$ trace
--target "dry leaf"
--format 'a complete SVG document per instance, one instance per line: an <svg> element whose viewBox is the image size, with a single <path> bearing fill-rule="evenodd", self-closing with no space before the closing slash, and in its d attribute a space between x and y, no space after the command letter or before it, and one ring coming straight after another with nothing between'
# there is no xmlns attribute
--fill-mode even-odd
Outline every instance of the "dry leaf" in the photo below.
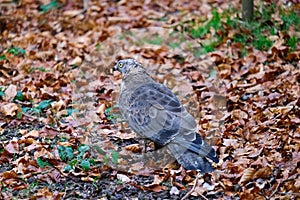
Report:
<svg viewBox="0 0 300 200"><path fill-rule="evenodd" d="M252 179L254 174L256 171L254 168L247 168L243 173L243 174L239 182L240 185L243 185L247 182Z"/></svg>
<svg viewBox="0 0 300 200"><path fill-rule="evenodd" d="M132 151L130 152L136 153L141 152L142 149L139 144L130 144L132 145L128 145L124 148L128 151Z"/></svg>
<svg viewBox="0 0 300 200"><path fill-rule="evenodd" d="M13 99L17 94L17 87L14 85L9 85L7 89L5 90L4 97L3 97L5 101L9 101L13 100Z"/></svg>
<svg viewBox="0 0 300 200"><path fill-rule="evenodd" d="M125 175L121 174L117 174L117 179L121 180L123 183L127 183L131 181L129 177Z"/></svg>
<svg viewBox="0 0 300 200"><path fill-rule="evenodd" d="M11 116L11 117L15 116L20 109L18 105L15 103L8 103L4 105L2 103L1 110L5 116Z"/></svg>
<svg viewBox="0 0 300 200"><path fill-rule="evenodd" d="M14 141L10 141L7 145L4 146L6 147L4 147L6 151L7 151L12 154L19 153L19 146L18 142Z"/></svg>

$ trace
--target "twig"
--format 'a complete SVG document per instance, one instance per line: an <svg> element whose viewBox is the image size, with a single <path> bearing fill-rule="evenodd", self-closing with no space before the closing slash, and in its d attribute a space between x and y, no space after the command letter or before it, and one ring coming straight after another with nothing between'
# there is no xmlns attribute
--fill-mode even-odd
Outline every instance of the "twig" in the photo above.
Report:
<svg viewBox="0 0 300 200"><path fill-rule="evenodd" d="M287 182L291 180L295 180L293 179L297 178L298 174L295 174L291 176L284 180L280 181L273 192L267 199L269 199L273 196L275 195L278 190L279 187L282 183Z"/></svg>
<svg viewBox="0 0 300 200"><path fill-rule="evenodd" d="M185 200L186 199L193 193L198 182L199 176L200 176L200 172L198 172L198 173L195 180L194 184L192 188L181 200ZM208 199L201 194L200 195L203 199L208 200Z"/></svg>
<svg viewBox="0 0 300 200"><path fill-rule="evenodd" d="M299 193L287 192L280 192L277 194L286 195L291 195L299 197L298 196L300 197L300 194Z"/></svg>

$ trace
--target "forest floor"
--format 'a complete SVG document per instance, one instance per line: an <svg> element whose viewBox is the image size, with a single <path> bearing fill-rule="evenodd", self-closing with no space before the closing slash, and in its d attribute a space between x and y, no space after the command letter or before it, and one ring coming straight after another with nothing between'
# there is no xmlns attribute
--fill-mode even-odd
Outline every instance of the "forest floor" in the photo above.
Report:
<svg viewBox="0 0 300 200"><path fill-rule="evenodd" d="M300 1L255 1L254 22L242 22L240 1L216 0L199 1L193 0L167 1L110 1L0 0L0 184L0 199L204 199L299 199L300 179L300 16ZM220 162L214 165L215 171L198 176L196 171L184 169L163 149L156 149L152 142L141 139L123 123L116 104L122 75L112 70L116 60L131 57L142 63L153 78L171 88L198 122L200 135L214 147L219 156Z"/></svg>

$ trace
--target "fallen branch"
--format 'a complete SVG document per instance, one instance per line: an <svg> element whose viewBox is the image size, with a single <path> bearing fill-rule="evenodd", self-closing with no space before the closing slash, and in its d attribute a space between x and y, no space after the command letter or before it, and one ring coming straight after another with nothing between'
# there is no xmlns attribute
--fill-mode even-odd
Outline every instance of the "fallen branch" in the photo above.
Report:
<svg viewBox="0 0 300 200"><path fill-rule="evenodd" d="M193 186L192 189L180 200L185 200L186 199L193 193L198 182L198 180L200 176L200 172L198 172ZM203 199L208 200L207 198L200 194L200 195Z"/></svg>

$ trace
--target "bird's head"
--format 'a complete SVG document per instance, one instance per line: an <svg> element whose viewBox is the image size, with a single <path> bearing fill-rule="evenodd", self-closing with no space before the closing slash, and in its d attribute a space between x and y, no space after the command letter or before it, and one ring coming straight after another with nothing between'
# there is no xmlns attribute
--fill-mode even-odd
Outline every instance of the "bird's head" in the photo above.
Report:
<svg viewBox="0 0 300 200"><path fill-rule="evenodd" d="M124 60L119 60L115 66L114 65L114 69L122 73L122 76L124 76L128 74L132 69L138 68L142 68L142 66L139 62L134 59L122 59Z"/></svg>

